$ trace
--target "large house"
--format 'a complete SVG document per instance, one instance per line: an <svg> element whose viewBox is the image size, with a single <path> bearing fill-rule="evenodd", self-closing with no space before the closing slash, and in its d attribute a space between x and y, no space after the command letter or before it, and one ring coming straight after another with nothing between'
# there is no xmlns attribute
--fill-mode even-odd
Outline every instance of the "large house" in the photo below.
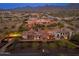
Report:
<svg viewBox="0 0 79 59"><path fill-rule="evenodd" d="M37 30L39 31L31 30L23 32L22 37L23 39L28 40L56 40L65 39L69 39L72 35L73 32L69 30L67 30L63 28L62 29L58 29L48 30Z"/></svg>

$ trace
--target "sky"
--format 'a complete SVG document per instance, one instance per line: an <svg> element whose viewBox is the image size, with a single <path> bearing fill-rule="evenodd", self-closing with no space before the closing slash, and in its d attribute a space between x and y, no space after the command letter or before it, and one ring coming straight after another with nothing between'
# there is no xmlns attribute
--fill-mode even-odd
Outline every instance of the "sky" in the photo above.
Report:
<svg viewBox="0 0 79 59"><path fill-rule="evenodd" d="M63 6L68 4L60 3L0 3L0 9L10 9L20 7L30 6L34 7L38 6L42 6L46 5L46 4L60 6L58 5Z"/></svg>

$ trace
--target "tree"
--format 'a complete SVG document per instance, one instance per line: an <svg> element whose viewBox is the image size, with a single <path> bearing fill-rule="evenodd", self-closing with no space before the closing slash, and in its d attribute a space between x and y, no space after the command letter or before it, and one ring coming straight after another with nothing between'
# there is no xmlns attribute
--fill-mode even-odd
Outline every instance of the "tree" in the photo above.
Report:
<svg viewBox="0 0 79 59"><path fill-rule="evenodd" d="M15 27L15 25L13 25L12 28L13 30Z"/></svg>
<svg viewBox="0 0 79 59"><path fill-rule="evenodd" d="M58 27L61 28L65 27L64 26L64 24L60 23L58 23Z"/></svg>
<svg viewBox="0 0 79 59"><path fill-rule="evenodd" d="M71 41L76 44L79 44L79 33L75 34L75 35L71 37Z"/></svg>
<svg viewBox="0 0 79 59"><path fill-rule="evenodd" d="M8 29L8 27L4 27L4 29Z"/></svg>
<svg viewBox="0 0 79 59"><path fill-rule="evenodd" d="M24 25L26 24L23 24L20 26L18 31L23 32L23 31L27 31L29 29Z"/></svg>
<svg viewBox="0 0 79 59"><path fill-rule="evenodd" d="M52 27L56 27L58 25L56 24L51 24L46 26L49 28Z"/></svg>

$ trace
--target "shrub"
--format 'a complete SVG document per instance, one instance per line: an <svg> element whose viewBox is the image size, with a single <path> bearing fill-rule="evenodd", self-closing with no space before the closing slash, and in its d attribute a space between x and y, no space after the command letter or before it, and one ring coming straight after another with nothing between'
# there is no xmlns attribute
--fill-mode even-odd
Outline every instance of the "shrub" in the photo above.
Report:
<svg viewBox="0 0 79 59"><path fill-rule="evenodd" d="M71 41L76 44L79 44L79 33L77 35L76 33L73 37L72 35Z"/></svg>
<svg viewBox="0 0 79 59"><path fill-rule="evenodd" d="M73 49L76 48L76 45L73 43L69 41L66 41L67 48Z"/></svg>
<svg viewBox="0 0 79 59"><path fill-rule="evenodd" d="M36 48L34 49L38 48L39 44L40 43L34 43L36 42L32 43L32 48Z"/></svg>
<svg viewBox="0 0 79 59"><path fill-rule="evenodd" d="M57 45L54 43L49 43L49 48L57 48Z"/></svg>
<svg viewBox="0 0 79 59"><path fill-rule="evenodd" d="M60 47L67 45L65 44L65 40L57 40L59 41L55 41L56 45Z"/></svg>

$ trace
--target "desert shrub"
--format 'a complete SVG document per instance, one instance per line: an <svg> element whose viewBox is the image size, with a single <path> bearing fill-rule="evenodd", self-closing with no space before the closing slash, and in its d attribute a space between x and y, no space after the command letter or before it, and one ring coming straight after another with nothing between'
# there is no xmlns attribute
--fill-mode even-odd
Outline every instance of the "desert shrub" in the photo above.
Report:
<svg viewBox="0 0 79 59"><path fill-rule="evenodd" d="M43 47L45 48L49 48L49 47L48 43L43 43Z"/></svg>
<svg viewBox="0 0 79 59"><path fill-rule="evenodd" d="M49 43L49 48L57 48L57 45L54 43Z"/></svg>
<svg viewBox="0 0 79 59"><path fill-rule="evenodd" d="M65 40L58 40L54 42L56 43L56 45L60 47L67 45L65 44Z"/></svg>
<svg viewBox="0 0 79 59"><path fill-rule="evenodd" d="M54 42L56 43L54 45L57 47L66 47L72 49L76 48L76 45L68 40L64 40L66 39L62 40L58 40ZM52 43L52 45L53 45L53 44Z"/></svg>
<svg viewBox="0 0 79 59"><path fill-rule="evenodd" d="M39 43L37 43L33 42L32 44L32 48L36 49L37 47L38 49Z"/></svg>
<svg viewBox="0 0 79 59"><path fill-rule="evenodd" d="M66 41L66 44L67 48L73 49L76 48L76 45L73 43L69 41Z"/></svg>
<svg viewBox="0 0 79 59"><path fill-rule="evenodd" d="M72 35L71 41L76 44L79 44L79 33L77 35L76 33L73 37Z"/></svg>

